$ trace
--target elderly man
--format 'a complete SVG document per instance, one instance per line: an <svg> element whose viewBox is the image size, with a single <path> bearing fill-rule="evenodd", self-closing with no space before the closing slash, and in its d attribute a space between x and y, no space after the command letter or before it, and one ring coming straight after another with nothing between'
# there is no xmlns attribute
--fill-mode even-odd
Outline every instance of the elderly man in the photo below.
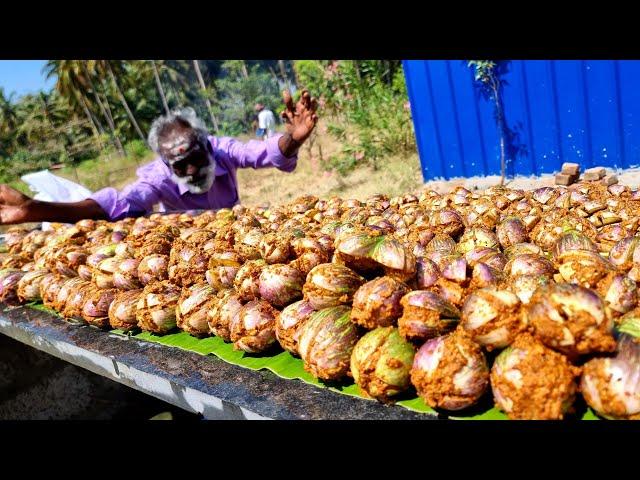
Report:
<svg viewBox="0 0 640 480"><path fill-rule="evenodd" d="M244 144L232 138L210 136L192 109L184 109L159 118L152 125L149 136L149 145L160 157L137 170L138 180L119 191L113 188L105 188L93 194L89 199L72 203L45 202L32 199L6 185L0 185L0 224L47 221L72 222L87 218L115 220L130 216L141 216L151 212L158 202L164 211L229 208L240 202L235 171L239 168L257 168L274 167L285 172L292 172L296 167L298 149L309 136L317 123L317 102L305 89L296 105L288 92L284 92L285 109L282 114L286 125L286 134L274 136L264 141L253 140Z"/></svg>

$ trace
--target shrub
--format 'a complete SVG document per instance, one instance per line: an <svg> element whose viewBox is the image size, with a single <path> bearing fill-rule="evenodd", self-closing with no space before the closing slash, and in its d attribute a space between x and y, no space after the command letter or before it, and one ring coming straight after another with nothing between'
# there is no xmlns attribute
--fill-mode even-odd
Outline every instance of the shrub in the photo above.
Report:
<svg viewBox="0 0 640 480"><path fill-rule="evenodd" d="M366 164L375 169L379 168L380 159L390 154L405 153L415 150L415 140L402 68L398 68L392 76L388 71L380 71L375 61L364 61L361 66L351 62L333 62L326 66L324 79L326 83L321 97L327 112L335 120L328 125L328 132L343 143L342 151L325 162L325 168L334 169L343 174L359 165ZM315 80L309 74L305 73L303 77Z"/></svg>
<svg viewBox="0 0 640 480"><path fill-rule="evenodd" d="M151 152L146 143L141 140L137 139L129 142L124 146L127 156L131 157L137 160L145 157Z"/></svg>

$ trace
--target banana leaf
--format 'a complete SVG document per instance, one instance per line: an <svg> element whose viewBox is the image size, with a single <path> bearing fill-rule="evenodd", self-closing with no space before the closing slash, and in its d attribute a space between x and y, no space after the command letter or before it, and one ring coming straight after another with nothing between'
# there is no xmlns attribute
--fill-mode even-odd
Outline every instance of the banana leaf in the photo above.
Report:
<svg viewBox="0 0 640 480"><path fill-rule="evenodd" d="M321 388L328 388L337 393L361 398L370 401L376 401L365 397L358 386L351 381L338 384L333 383L328 384L317 379L304 370L302 360L293 356L289 352L276 350L259 355L249 354L234 349L232 343L226 343L218 337L208 337L199 339L181 331L162 335L158 335L147 332L125 332L121 330L110 330L109 333L128 336L140 340L178 348L204 355L213 355L228 363L253 370L265 369L282 378L290 380L296 379ZM440 418L482 420L506 420L508 416L488 403L490 395L485 395L485 402L464 412L457 412L453 414L441 414L430 407L413 391L396 400L395 404L412 411L440 416ZM31 303L28 307L44 311L60 318L58 313L46 307L40 303ZM587 407L584 412L579 415L582 420L595 420L599 418Z"/></svg>

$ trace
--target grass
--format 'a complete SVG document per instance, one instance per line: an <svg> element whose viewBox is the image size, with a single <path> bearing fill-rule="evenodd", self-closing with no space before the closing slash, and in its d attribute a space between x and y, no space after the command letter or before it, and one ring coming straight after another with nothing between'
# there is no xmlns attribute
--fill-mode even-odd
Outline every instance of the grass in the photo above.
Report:
<svg viewBox="0 0 640 480"><path fill-rule="evenodd" d="M23 193L27 194L28 195L32 195L33 193L27 185L22 180L18 179L10 181L6 184L9 185L9 186L18 190Z"/></svg>
<svg viewBox="0 0 640 480"><path fill-rule="evenodd" d="M53 174L67 179L84 186L93 192L108 186L112 186L116 188L121 188L135 180L138 167L154 159L154 152L148 151L142 156L129 155L125 157L121 157L112 153L106 153L96 158L85 160L75 165L66 166L58 170L52 170ZM30 196L34 194L22 180L16 179L7 184Z"/></svg>
<svg viewBox="0 0 640 480"><path fill-rule="evenodd" d="M240 169L237 173L241 202L247 205L253 205L265 202L273 204L284 203L304 194L311 194L324 198L336 195L341 197L363 199L375 193L385 193L391 195L410 192L421 186L423 181L417 152L407 155L389 156L379 164L383 165L376 171L369 167L361 166L343 177L335 172L327 172L322 169L322 158L327 159L341 149L341 144L328 134L322 125L318 125L318 134L311 148L306 145L300 149L297 167L293 173L285 173L275 169Z"/></svg>
<svg viewBox="0 0 640 480"><path fill-rule="evenodd" d="M311 194L324 198L335 196L347 198L356 198L362 200L375 193L383 193L394 195L411 191L419 187L423 183L416 153L407 157L397 156L387 158L384 166L376 171L369 167L361 167L342 177L334 172L324 172L306 152L300 152L297 169L291 173L284 173L275 169L267 169L254 171L246 169L238 171L238 179L242 204L251 205L267 202L272 204L284 203L304 194Z"/></svg>
<svg viewBox="0 0 640 480"><path fill-rule="evenodd" d="M105 187L110 186L121 188L132 181L136 178L136 171L138 167L154 159L154 155L150 150L144 157L131 156L121 157L113 153L104 155L94 159L86 160L75 166L68 166L53 172L55 174L75 182L83 185L92 191L96 191Z"/></svg>

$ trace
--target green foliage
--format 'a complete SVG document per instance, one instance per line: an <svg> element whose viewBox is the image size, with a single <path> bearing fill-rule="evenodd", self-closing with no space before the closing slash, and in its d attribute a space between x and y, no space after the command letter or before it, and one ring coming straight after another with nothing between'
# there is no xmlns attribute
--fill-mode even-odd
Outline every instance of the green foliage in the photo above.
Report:
<svg viewBox="0 0 640 480"><path fill-rule="evenodd" d="M93 191L110 186L118 188L135 178L137 169L142 165L152 160L155 155L151 150L135 147L137 142L135 140L124 145L127 155L123 157L117 155L113 148L106 149L97 156L68 166L53 172L58 175L80 184Z"/></svg>
<svg viewBox="0 0 640 480"><path fill-rule="evenodd" d="M255 103L261 103L276 113L281 102L279 87L274 78L268 73L263 71L256 65L246 71L248 76L243 75L243 61L225 61L222 65L223 76L215 82L218 90L218 102L215 112L219 119L221 131L227 135L237 135L252 132L252 121L256 115L254 109Z"/></svg>
<svg viewBox="0 0 640 480"><path fill-rule="evenodd" d="M314 60L296 60L294 63L297 79L301 86L303 86L313 92L317 92L319 94L326 94L327 86L328 86L325 77L325 69L328 62L326 61Z"/></svg>
<svg viewBox="0 0 640 480"><path fill-rule="evenodd" d="M322 76L318 73L323 64L317 61L306 61L302 64L303 72L297 71L300 82L309 82L320 94L320 102L324 107L324 112L332 117L333 121L328 126L328 132L343 143L342 151L325 162L325 168L334 169L343 174L360 165L366 164L379 169L381 159L391 154L406 153L415 150L415 141L402 68L397 61L367 61L350 61L330 62L324 65ZM297 67L302 62L296 62Z"/></svg>
<svg viewBox="0 0 640 480"><path fill-rule="evenodd" d="M8 185L13 188L29 196L33 196L34 192L28 187L28 185L21 180L14 180L10 182L9 181Z"/></svg>
<svg viewBox="0 0 640 480"><path fill-rule="evenodd" d="M496 66L495 62L487 60L472 60L468 62L468 67L475 67L475 80L482 82L486 84L492 81L494 77L494 70Z"/></svg>
<svg viewBox="0 0 640 480"><path fill-rule="evenodd" d="M130 158L137 159L141 159L149 155L150 151L145 142L141 140L132 140L125 145L125 151Z"/></svg>
<svg viewBox="0 0 640 480"><path fill-rule="evenodd" d="M45 169L58 161L59 156L55 154L47 154L31 151L24 149L18 149L8 158L0 158L0 183L9 183L19 178L24 174L34 171Z"/></svg>

